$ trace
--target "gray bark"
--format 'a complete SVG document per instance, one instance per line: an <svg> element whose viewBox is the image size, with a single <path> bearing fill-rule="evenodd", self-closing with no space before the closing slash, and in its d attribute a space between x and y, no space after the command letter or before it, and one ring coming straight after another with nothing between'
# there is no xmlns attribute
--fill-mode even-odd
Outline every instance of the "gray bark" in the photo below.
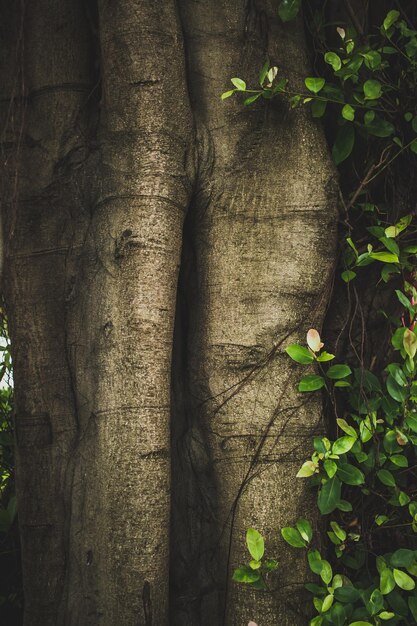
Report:
<svg viewBox="0 0 417 626"><path fill-rule="evenodd" d="M289 113L284 99L244 109L238 100L221 103L219 97L233 75L253 76L267 54L296 85L309 73L301 23L279 26L272 1L260 0L243 6L227 2L99 0L97 24L92 3L44 0L8 10L10 33L17 33L24 18L24 125L13 129L4 216L6 243L5 289L11 324L15 376L19 518L23 550L25 626L89 626L238 625L253 619L261 626L305 624L306 619L294 607L305 568L278 540L278 529L310 511L311 499L294 477L314 429L321 429L319 401L308 402L293 391L299 372L290 366L283 350L289 341L302 338L310 326L320 327L328 297L337 220L334 175L320 128L302 111ZM229 581L234 567L245 560L244 533L252 525L267 536L269 553L282 561L275 585L288 585L289 604L278 594L257 596ZM179 290L177 284L182 248L182 265ZM8 99L14 93L6 79ZM100 65L100 95L96 63Z"/></svg>

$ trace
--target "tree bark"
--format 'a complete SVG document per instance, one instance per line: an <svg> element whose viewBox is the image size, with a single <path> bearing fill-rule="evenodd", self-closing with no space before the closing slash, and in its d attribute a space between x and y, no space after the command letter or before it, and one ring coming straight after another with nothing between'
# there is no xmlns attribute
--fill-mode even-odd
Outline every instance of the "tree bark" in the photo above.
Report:
<svg viewBox="0 0 417 626"><path fill-rule="evenodd" d="M222 0L205 3L183 0L94 2L43 0L9 10L11 33L24 21L24 84L25 122L22 147L15 131L11 143L20 185L13 187L13 166L4 216L6 244L5 288L11 325L16 391L17 472L20 528L23 548L25 626L88 626L241 625L254 618L260 626L305 624L295 595L306 569L276 540L279 529L308 513L312 501L295 475L313 430L322 428L319 402L306 403L295 391L296 372L283 352L287 343L302 338L310 326L320 327L330 290L337 220L336 183L322 133L305 111L289 112L283 99L244 108L239 100L219 102L231 76L252 76L268 56L296 86L309 74L302 24L279 25L272 0L256 0L242 6ZM244 534L253 525L268 538L268 552L282 562L275 586L287 585L285 595L256 595L230 581L233 568L246 560ZM182 251L181 278L176 289Z"/></svg>
<svg viewBox="0 0 417 626"><path fill-rule="evenodd" d="M222 0L208 5L185 0L181 3L186 37L192 102L199 134L199 183L189 215L183 268L187 318L183 326L188 328L184 378L187 422L178 438L181 456L192 460L184 470L196 478L190 492L201 495L183 541L174 544L179 552L188 534L194 544L187 547L190 566L189 591L176 624L213 624L245 624L252 618L261 626L306 624L307 616L300 611L299 599L291 597L307 574L302 559L295 560L294 551L284 549L277 536L281 527L293 524L300 515L311 515L312 498L305 493L303 481L294 479L314 431L321 428L319 403L305 401L294 391L299 370L294 371L282 349L293 340L303 340L309 326L320 327L331 287L337 219L336 180L320 128L310 120L306 111L289 112L281 100L244 109L239 98L222 103L218 98L232 76L250 76L256 86L253 69L260 68L267 56L298 88L311 71L307 61L301 19L294 25L278 25L273 2L253 2L238 8ZM256 594L230 581L234 568L248 561L244 532L252 525L266 536L268 553L278 557L280 569L274 594ZM185 501L177 514L181 524ZM194 613L186 621L194 597ZM195 563L200 577L195 579Z"/></svg>

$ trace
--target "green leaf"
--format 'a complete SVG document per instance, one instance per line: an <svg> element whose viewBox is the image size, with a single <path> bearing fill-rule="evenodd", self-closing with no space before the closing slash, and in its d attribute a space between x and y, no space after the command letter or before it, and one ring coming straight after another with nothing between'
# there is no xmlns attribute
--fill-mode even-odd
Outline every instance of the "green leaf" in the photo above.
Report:
<svg viewBox="0 0 417 626"><path fill-rule="evenodd" d="M321 568L320 574L319 574L321 578L326 585L329 585L333 577L333 573L330 564L327 560L322 560L321 563L322 567Z"/></svg>
<svg viewBox="0 0 417 626"><path fill-rule="evenodd" d="M235 93L236 90L225 91L221 96L222 101L223 100L231 96Z"/></svg>
<svg viewBox="0 0 417 626"><path fill-rule="evenodd" d="M345 270L347 271L342 272L341 276L342 280L347 283L354 279L355 278L357 274L353 271L349 270Z"/></svg>
<svg viewBox="0 0 417 626"><path fill-rule="evenodd" d="M256 94L249 97L244 100L244 105L247 106L251 104L261 97L262 93L260 92Z"/></svg>
<svg viewBox="0 0 417 626"><path fill-rule="evenodd" d="M380 82L374 79L370 79L365 82L363 86L364 95L366 100L372 100L376 99L380 97L382 93L382 87Z"/></svg>
<svg viewBox="0 0 417 626"><path fill-rule="evenodd" d="M359 591L355 588L350 586L344 586L337 588L334 593L337 600L344 603L353 603L359 599L360 595Z"/></svg>
<svg viewBox="0 0 417 626"><path fill-rule="evenodd" d="M323 351L317 358L316 360L319 362L327 362L334 359L335 357L336 356L325 351Z"/></svg>
<svg viewBox="0 0 417 626"><path fill-rule="evenodd" d="M259 569L262 565L262 561L252 560L249 562L249 566L252 570L256 570Z"/></svg>
<svg viewBox="0 0 417 626"><path fill-rule="evenodd" d="M408 591L415 589L415 583L413 579L409 575L402 571L394 568L393 573L394 579L397 585L402 589Z"/></svg>
<svg viewBox="0 0 417 626"><path fill-rule="evenodd" d="M309 543L311 541L313 534L313 530L311 525L309 521L304 519L299 519L296 523L297 530L298 530L301 536L305 541Z"/></svg>
<svg viewBox="0 0 417 626"><path fill-rule="evenodd" d="M261 534L257 530L253 528L249 528L246 533L246 543L250 554L254 560L259 561L261 560L264 554L264 540Z"/></svg>
<svg viewBox="0 0 417 626"><path fill-rule="evenodd" d="M355 135L354 126L350 124L344 124L338 131L334 145L332 151L333 159L336 165L338 165L348 158L351 153L353 149L355 139Z"/></svg>
<svg viewBox="0 0 417 626"><path fill-rule="evenodd" d="M372 259L380 261L386 263L399 263L399 259L397 255L387 252L371 252L369 255Z"/></svg>
<svg viewBox="0 0 417 626"><path fill-rule="evenodd" d="M406 568L411 566L415 561L416 559L414 551L409 549L402 548L397 550L391 555L390 560L392 567L402 567Z"/></svg>
<svg viewBox="0 0 417 626"><path fill-rule="evenodd" d="M336 477L338 476L334 476L326 482L321 488L318 495L318 506L320 511L322 515L328 514L334 511L337 505L340 500L341 492L341 485L340 480Z"/></svg>
<svg viewBox="0 0 417 626"><path fill-rule="evenodd" d="M344 626L346 618L346 612L342 604L337 603L332 606L330 617L331 621L330 623L334 626Z"/></svg>
<svg viewBox="0 0 417 626"><path fill-rule="evenodd" d="M386 237L396 237L404 230L408 227L412 220L412 215L406 215L400 219L398 223L385 229L385 233Z"/></svg>
<svg viewBox="0 0 417 626"><path fill-rule="evenodd" d="M403 455L394 455L389 458L391 462L399 467L405 468L408 467L408 458Z"/></svg>
<svg viewBox="0 0 417 626"><path fill-rule="evenodd" d="M357 437L357 433L355 429L351 426L345 420L341 418L337 418L336 421L339 427L339 428L352 437L358 438Z"/></svg>
<svg viewBox="0 0 417 626"><path fill-rule="evenodd" d="M329 378L338 380L346 377L349 376L352 372L351 368L349 366L341 364L342 365L334 365L329 368L326 373L326 376Z"/></svg>
<svg viewBox="0 0 417 626"><path fill-rule="evenodd" d="M342 499L341 499L337 505L337 509L342 511L343 512L351 512L353 509L352 504L349 502Z"/></svg>
<svg viewBox="0 0 417 626"><path fill-rule="evenodd" d="M319 118L323 117L327 107L327 100L315 99L311 102L311 110L313 118Z"/></svg>
<svg viewBox="0 0 417 626"><path fill-rule="evenodd" d="M369 603L367 606L368 609L371 609L371 614L374 615L383 609L384 603L384 601L383 596L379 590L380 589L375 589L372 593L369 599Z"/></svg>
<svg viewBox="0 0 417 626"><path fill-rule="evenodd" d="M363 484L365 481L365 477L363 473L360 469L355 466L350 464L344 463L338 467L337 475L340 480L346 484L356 486Z"/></svg>
<svg viewBox="0 0 417 626"><path fill-rule="evenodd" d="M384 138L388 137L394 133L395 129L393 124L377 115L375 115L373 120L365 125L365 129L369 134L377 137Z"/></svg>
<svg viewBox="0 0 417 626"><path fill-rule="evenodd" d="M322 561L320 553L316 550L309 550L307 555L309 566L312 572L318 575L320 574L322 567Z"/></svg>
<svg viewBox="0 0 417 626"><path fill-rule="evenodd" d="M332 478L336 473L338 468L337 464L333 461L329 459L326 459L323 464L324 469L329 477L330 478Z"/></svg>
<svg viewBox="0 0 417 626"><path fill-rule="evenodd" d="M307 348L297 344L290 344L285 350L288 355L295 361L301 364L309 364L313 362L314 358L310 351Z"/></svg>
<svg viewBox="0 0 417 626"><path fill-rule="evenodd" d="M399 11L395 10L391 10L384 19L383 26L386 32L396 21L397 21L400 15Z"/></svg>
<svg viewBox="0 0 417 626"><path fill-rule="evenodd" d="M325 386L325 381L323 377L318 375L309 375L302 378L298 386L298 390L301 392L310 392L318 390Z"/></svg>
<svg viewBox="0 0 417 626"><path fill-rule="evenodd" d="M333 594L329 594L324 598L323 602L322 607L321 609L322 613L326 613L331 607L333 603L334 599L334 595Z"/></svg>
<svg viewBox="0 0 417 626"><path fill-rule="evenodd" d="M317 465L312 461L305 461L302 466L296 475L297 478L303 478L312 476L315 473Z"/></svg>
<svg viewBox="0 0 417 626"><path fill-rule="evenodd" d="M380 481L381 482L385 485L390 487L394 487L396 486L396 482L394 477L390 471L385 469L382 469L377 472L377 476Z"/></svg>
<svg viewBox="0 0 417 626"><path fill-rule="evenodd" d="M262 87L265 81L266 77L268 73L269 67L269 62L267 59L264 64L260 72L259 77L259 83L261 87Z"/></svg>
<svg viewBox="0 0 417 626"><path fill-rule="evenodd" d="M374 626L371 623L363 621L355 621L350 623L349 626Z"/></svg>
<svg viewBox="0 0 417 626"><path fill-rule="evenodd" d="M373 70L379 68L381 64L382 60L381 54L377 51L375 50L371 50L365 53L361 53L361 56L364 58L366 67L369 69Z"/></svg>
<svg viewBox="0 0 417 626"><path fill-rule="evenodd" d="M407 309L412 311L412 306L409 300L406 295L401 292L401 291L397 289L395 292L399 300L403 306Z"/></svg>
<svg viewBox="0 0 417 626"><path fill-rule="evenodd" d="M409 429L410 428L413 432L417 433L417 417L412 415L408 415L405 421L405 422Z"/></svg>
<svg viewBox="0 0 417 626"><path fill-rule="evenodd" d="M274 559L268 559L264 561L264 565L267 571L273 571L277 569L278 567L278 561L277 561Z"/></svg>
<svg viewBox="0 0 417 626"><path fill-rule="evenodd" d="M403 387L399 385L393 377L390 374L387 378L386 383L387 390L389 394L392 398L398 402L402 403L407 397L407 391Z"/></svg>
<svg viewBox="0 0 417 626"><path fill-rule="evenodd" d="M403 338L405 330L404 326L399 328L397 328L392 337L391 343L395 349L400 350L403 348Z"/></svg>
<svg viewBox="0 0 417 626"><path fill-rule="evenodd" d="M384 237L380 237L380 240L383 244L390 252L398 257L399 257L400 252L398 244L391 238Z"/></svg>
<svg viewBox="0 0 417 626"><path fill-rule="evenodd" d="M302 537L300 533L296 528L289 527L285 527L281 529L281 534L285 541L291 546L295 548L306 548L306 543Z"/></svg>
<svg viewBox="0 0 417 626"><path fill-rule="evenodd" d="M324 56L324 58L325 62L332 66L333 70L337 71L341 68L342 64L340 57L335 53L333 52L327 52Z"/></svg>
<svg viewBox="0 0 417 626"><path fill-rule="evenodd" d="M296 17L300 9L301 4L301 0L281 0L280 4L278 8L278 13L282 21L286 22L290 21Z"/></svg>
<svg viewBox="0 0 417 626"><path fill-rule="evenodd" d="M332 521L331 523L330 521L330 525L337 538L341 541L345 541L346 539L346 532L334 521Z"/></svg>
<svg viewBox="0 0 417 626"><path fill-rule="evenodd" d="M349 104L345 104L342 109L342 117L348 121L353 121L355 117L355 109Z"/></svg>
<svg viewBox="0 0 417 626"><path fill-rule="evenodd" d="M350 436L344 436L340 438L335 441L332 447L332 453L338 455L342 455L351 450L357 439L356 432L354 437Z"/></svg>
<svg viewBox="0 0 417 626"><path fill-rule="evenodd" d="M416 596L412 596L408 598L408 605L413 617L416 622L417 620L417 598Z"/></svg>
<svg viewBox="0 0 417 626"><path fill-rule="evenodd" d="M388 620L394 617L395 617L395 613L386 611L382 611L382 612L378 614L378 617L383 620Z"/></svg>
<svg viewBox="0 0 417 626"><path fill-rule="evenodd" d="M230 79L232 83L236 88L237 90L241 91L245 91L246 89L246 83L242 79L235 77Z"/></svg>
<svg viewBox="0 0 417 626"><path fill-rule="evenodd" d="M305 79L305 84L307 88L308 89L312 92L317 94L318 93L319 93L324 86L326 82L324 78L312 78L310 77Z"/></svg>
<svg viewBox="0 0 417 626"><path fill-rule="evenodd" d="M417 351L417 338L415 334L411 330L407 328L405 331L403 339L403 345L406 353L413 359Z"/></svg>
<svg viewBox="0 0 417 626"><path fill-rule="evenodd" d="M260 574L247 566L242 566L242 567L235 569L232 579L237 582L248 583L252 583L258 581L260 578Z"/></svg>

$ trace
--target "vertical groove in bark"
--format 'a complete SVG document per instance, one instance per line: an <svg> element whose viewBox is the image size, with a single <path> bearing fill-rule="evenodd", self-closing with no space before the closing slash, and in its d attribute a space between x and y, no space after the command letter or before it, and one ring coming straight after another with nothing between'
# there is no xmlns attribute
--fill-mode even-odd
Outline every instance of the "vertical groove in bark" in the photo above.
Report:
<svg viewBox="0 0 417 626"><path fill-rule="evenodd" d="M297 375L282 351L287 342L301 337L311 324L320 328L333 260L337 218L334 174L322 134L303 110L288 114L286 105L280 100L244 109L238 99L221 104L219 97L233 75L246 77L263 64L266 54L296 86L308 72L301 24L279 26L272 1L251 2L239 9L223 1L196 4L190 0L180 0L187 44L192 103L200 133L199 187L190 214L192 234L187 248L195 253L194 291L189 296L191 307L187 343L188 424L178 444L183 459L187 453L191 460L183 472L194 472L194 482L186 499L199 497L192 505L199 516L183 533L183 542L177 542L177 562L184 561L177 578L194 610L186 610L187 599L177 610L176 624L242 624L254 618L260 626L304 624L307 618L286 604L293 591L288 587L285 599L267 595L254 597L246 588L228 584L234 567L246 560L244 541L246 527L255 526L267 537L269 554L278 556L282 566L277 580L298 583L305 573L302 563L287 565L289 553L275 538L280 527L294 522L310 505L302 483L294 478L313 431L320 426L320 404L313 402L305 406L293 389ZM202 482L212 475L210 486Z"/></svg>
<svg viewBox="0 0 417 626"><path fill-rule="evenodd" d="M24 67L18 67L18 72L24 72L24 93L5 93L6 97L15 96L15 101L6 103L13 116L25 102L25 126L14 129L9 141L11 155L17 151L19 183L18 189L13 183L16 172L12 172L11 183L4 208L7 255L5 273L5 290L9 313L13 352L16 408L16 470L18 507L22 550L25 605L24 623L30 626L56 626L66 570L66 472L76 430L76 424L70 376L66 360L65 331L65 304L67 271L80 234L75 225L82 226L75 193L80 151L84 151L87 95L91 90L91 77L87 54L86 33L81 2L70 0L41 0L35 3L17 3L17 21L5 21L12 38L20 45L20 26L24 19ZM2 11L2 20L9 13Z"/></svg>
<svg viewBox="0 0 417 626"><path fill-rule="evenodd" d="M167 622L170 492L170 373L172 336L183 221L192 187L192 120L185 84L183 42L175 2L122 1L98 3L103 89L102 111L99 138L99 161L100 183L95 196L91 222L83 252L83 263L73 295L69 338L75 382L80 430L75 463L71 528L69 593L65 624L164 626Z"/></svg>

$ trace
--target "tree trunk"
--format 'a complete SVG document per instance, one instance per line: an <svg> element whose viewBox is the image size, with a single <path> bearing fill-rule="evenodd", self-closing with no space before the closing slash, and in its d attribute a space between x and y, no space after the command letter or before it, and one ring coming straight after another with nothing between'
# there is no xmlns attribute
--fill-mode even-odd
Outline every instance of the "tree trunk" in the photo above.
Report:
<svg viewBox="0 0 417 626"><path fill-rule="evenodd" d="M191 0L94 2L41 0L24 8L7 6L8 28L15 36L24 20L24 127L13 128L8 192L4 194L6 251L5 288L11 325L15 374L18 496L23 558L26 626L85 626L242 625L253 619L261 626L306 624L295 597L306 570L277 539L279 528L308 513L311 500L295 476L313 431L321 428L319 403L306 401L294 391L297 375L283 351L288 342L302 337L310 326L320 327L329 294L335 250L337 211L334 174L322 133L305 111L290 112L283 99L243 109L241 101L219 101L232 75L252 76L267 56L298 87L309 72L301 23L278 25L273 1L196 3ZM267 551L282 562L275 584L286 592L255 595L230 581L234 567L246 561L244 533L252 525L268 538ZM179 290L176 281L183 250ZM17 167L19 186L13 186Z"/></svg>

